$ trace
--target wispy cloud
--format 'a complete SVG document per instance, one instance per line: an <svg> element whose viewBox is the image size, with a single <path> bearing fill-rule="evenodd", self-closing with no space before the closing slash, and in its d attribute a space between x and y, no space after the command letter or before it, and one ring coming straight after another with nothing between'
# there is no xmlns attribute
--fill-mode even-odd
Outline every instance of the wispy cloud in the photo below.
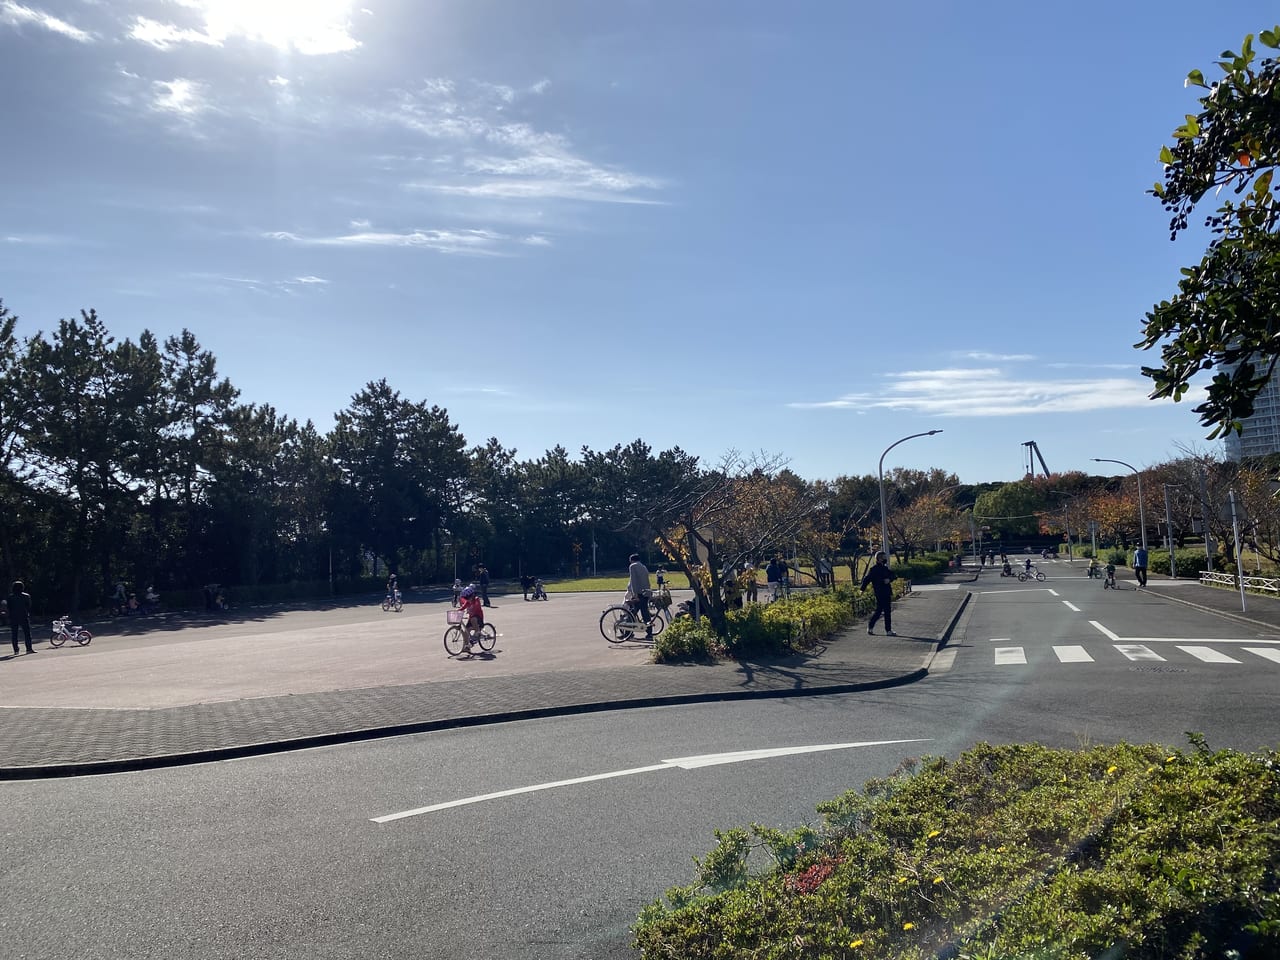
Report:
<svg viewBox="0 0 1280 960"><path fill-rule="evenodd" d="M188 43L198 43L219 47L220 42L207 34L198 30L181 28L139 16L135 18L132 26L127 35L131 39L147 44L159 50L167 50L178 45Z"/></svg>
<svg viewBox="0 0 1280 960"><path fill-rule="evenodd" d="M1149 405L1150 385L1139 379L1106 378L1092 379L1023 379L1010 377L998 368L946 368L933 370L918 370L889 374L882 390L846 394L831 400L794 402L788 406L805 409L849 409L861 412L894 411L953 417L1001 417L1051 413L1074 413Z"/></svg>
<svg viewBox="0 0 1280 960"><path fill-rule="evenodd" d="M307 275L285 279L266 279L195 272L182 275L185 279L199 281L223 288L231 287L251 290L261 294L277 296L286 295L295 295L303 290L310 289L318 291L331 283L328 279L312 275Z"/></svg>
<svg viewBox="0 0 1280 960"><path fill-rule="evenodd" d="M959 354L961 357L981 362L1018 362L1031 361L1036 359L1034 355L1026 354L1000 354L977 351L970 351Z"/></svg>
<svg viewBox="0 0 1280 960"><path fill-rule="evenodd" d="M205 86L197 81L181 78L170 81L153 81L152 86L153 94L150 106L156 112L167 113L189 118L210 109Z"/></svg>
<svg viewBox="0 0 1280 960"><path fill-rule="evenodd" d="M23 5L11 0L0 0L0 22L16 28L26 25L32 25L69 38L81 43L90 43L95 39L91 34L47 12Z"/></svg>
<svg viewBox="0 0 1280 960"><path fill-rule="evenodd" d="M277 231L262 234L265 238L302 245L344 247L403 247L424 249L442 253L484 255L499 255L502 246L514 242L512 237L489 230L418 230L404 232L367 231L335 236L302 236L291 232Z"/></svg>
<svg viewBox="0 0 1280 960"><path fill-rule="evenodd" d="M1134 363L1091 363L1069 362L1052 362L1045 365L1054 369L1094 369L1135 371L1139 365Z"/></svg>
<svg viewBox="0 0 1280 960"><path fill-rule="evenodd" d="M231 2L224 0L177 0L178 4L196 13L203 22L203 29L181 27L140 16L135 17L127 37L165 51L181 44L195 43L221 47L229 40L235 38L267 44L281 51L315 56L352 51L362 45L352 35L347 3L342 0L310 0L306 3L273 3L266 0Z"/></svg>

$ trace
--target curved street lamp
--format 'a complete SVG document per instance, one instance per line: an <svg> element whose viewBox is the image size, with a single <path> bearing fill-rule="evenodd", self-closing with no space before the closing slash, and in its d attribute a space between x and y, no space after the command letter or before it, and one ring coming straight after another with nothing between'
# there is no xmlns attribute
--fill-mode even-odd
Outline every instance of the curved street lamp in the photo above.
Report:
<svg viewBox="0 0 1280 960"><path fill-rule="evenodd" d="M1147 547L1145 520L1145 514L1143 506L1141 475L1139 471L1129 463L1119 460L1103 458L1091 458L1096 462L1109 462L1118 464L1126 467L1135 473L1137 477L1138 495L1140 518L1140 539L1143 550L1145 551Z"/></svg>
<svg viewBox="0 0 1280 960"><path fill-rule="evenodd" d="M931 436L943 432L940 428L924 432L910 435L897 440L884 450L879 459L878 469L881 516L881 532L882 536L881 549L888 554L887 511L884 485L883 480L883 461L888 452L901 443L914 438L925 436Z"/></svg>

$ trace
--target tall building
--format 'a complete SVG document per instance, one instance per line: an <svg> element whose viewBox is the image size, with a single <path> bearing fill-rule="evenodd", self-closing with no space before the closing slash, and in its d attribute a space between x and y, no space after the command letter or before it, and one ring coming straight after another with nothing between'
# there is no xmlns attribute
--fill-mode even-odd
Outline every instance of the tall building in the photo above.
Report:
<svg viewBox="0 0 1280 960"><path fill-rule="evenodd" d="M1242 421L1242 433L1238 435L1233 431L1227 434L1224 441L1226 458L1233 461L1280 452L1280 373L1274 373L1254 400L1254 413Z"/></svg>

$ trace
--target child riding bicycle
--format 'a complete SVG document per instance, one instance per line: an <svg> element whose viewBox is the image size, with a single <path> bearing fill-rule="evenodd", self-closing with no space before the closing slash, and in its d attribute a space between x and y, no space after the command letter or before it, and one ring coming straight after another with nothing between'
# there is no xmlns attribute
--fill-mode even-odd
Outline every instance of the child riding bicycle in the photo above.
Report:
<svg viewBox="0 0 1280 960"><path fill-rule="evenodd" d="M460 604L465 618L462 625L464 636L463 653L470 653L471 644L473 640L478 642L484 623L484 617L482 600L476 588L469 586L460 591Z"/></svg>

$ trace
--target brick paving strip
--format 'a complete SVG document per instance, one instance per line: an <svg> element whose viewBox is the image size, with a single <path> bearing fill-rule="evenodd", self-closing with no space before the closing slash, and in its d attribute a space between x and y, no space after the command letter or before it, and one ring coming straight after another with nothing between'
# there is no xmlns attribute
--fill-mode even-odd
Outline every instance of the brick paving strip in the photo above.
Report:
<svg viewBox="0 0 1280 960"><path fill-rule="evenodd" d="M553 671L239 699L155 709L88 709L0 706L0 780L69 776L173 766L446 728L594 711L721 700L847 692L908 683L925 677L929 660L954 627L971 594L959 584L956 589L912 594L894 607L898 637L867 636L861 623L811 652L767 662L629 666Z"/></svg>

